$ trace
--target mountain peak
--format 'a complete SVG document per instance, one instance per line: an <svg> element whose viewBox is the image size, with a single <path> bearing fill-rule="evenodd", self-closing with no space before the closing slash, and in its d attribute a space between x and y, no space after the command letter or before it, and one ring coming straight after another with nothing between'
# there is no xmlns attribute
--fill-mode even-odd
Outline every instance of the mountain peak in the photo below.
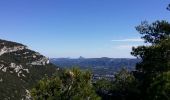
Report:
<svg viewBox="0 0 170 100"><path fill-rule="evenodd" d="M79 59L86 59L84 57L80 56Z"/></svg>

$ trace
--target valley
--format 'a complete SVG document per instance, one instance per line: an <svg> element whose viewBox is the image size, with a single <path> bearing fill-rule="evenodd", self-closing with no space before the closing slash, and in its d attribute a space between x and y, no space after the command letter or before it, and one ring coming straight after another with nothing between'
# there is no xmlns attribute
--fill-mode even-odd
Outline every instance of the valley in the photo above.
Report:
<svg viewBox="0 0 170 100"><path fill-rule="evenodd" d="M106 57L98 58L85 58L81 57L79 58L73 58L75 59L71 58L52 58L51 57L50 62L62 68L68 68L77 67L83 70L90 70L93 74L93 79L96 80L103 78L109 79L109 80L114 78L114 74L119 71L123 68L124 68L130 71L134 71L135 69L135 67L136 63L140 61L139 59L127 58L110 58Z"/></svg>

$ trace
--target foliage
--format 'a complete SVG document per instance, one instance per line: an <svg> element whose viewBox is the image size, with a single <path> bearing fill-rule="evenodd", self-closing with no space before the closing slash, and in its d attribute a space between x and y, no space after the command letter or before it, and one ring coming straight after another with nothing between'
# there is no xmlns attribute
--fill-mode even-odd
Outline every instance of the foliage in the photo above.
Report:
<svg viewBox="0 0 170 100"><path fill-rule="evenodd" d="M125 69L123 68L122 70L115 74L115 77L113 81L111 81L103 79L96 82L95 85L97 93L101 96L103 100L114 100L112 99L119 100L133 100L138 99L139 93L138 88L138 84L136 80L135 79L135 78L132 73L131 73Z"/></svg>
<svg viewBox="0 0 170 100"><path fill-rule="evenodd" d="M158 73L163 72L169 70L170 70L170 38L165 39L167 40L162 40L159 44L150 46L140 46L136 48L133 48L132 56L133 55L137 57L142 59L142 62L138 63L136 67L138 68L136 69L146 73Z"/></svg>
<svg viewBox="0 0 170 100"><path fill-rule="evenodd" d="M166 98L170 98L170 96L166 94L168 94L170 90L170 88L164 88L169 84L168 77L167 79L161 78L160 77L168 76L167 74L163 74L169 72L170 70L170 25L168 22L164 21L156 21L155 23L149 24L145 22L138 26L137 29L139 32L139 33L143 35L142 38L146 40L144 41L151 44L148 46L140 46L136 48L133 48L132 55L136 56L138 58L142 59L136 66L137 72L140 73L141 77L139 78L138 79L140 83L139 85L140 85L141 94L141 98L145 100L160 100L160 98L167 100L169 100ZM161 85L165 85L165 87L163 86Z"/></svg>
<svg viewBox="0 0 170 100"><path fill-rule="evenodd" d="M141 25L137 26L136 29L141 35L143 35L142 37L145 41L146 42L154 44L159 43L160 41L165 39L169 37L170 33L170 23L166 22L168 21L163 20L161 21L156 21L151 24L150 24L146 21L142 22Z"/></svg>
<svg viewBox="0 0 170 100"><path fill-rule="evenodd" d="M112 98L112 90L113 86L112 81L111 81L104 79L99 79L101 80L97 80L94 84L96 91L103 100L111 100Z"/></svg>
<svg viewBox="0 0 170 100"><path fill-rule="evenodd" d="M60 75L56 75L50 78L47 77L38 82L38 84L32 90L32 95L35 100L42 100L40 99L49 100L85 100L100 100L100 99L95 92L91 82L91 73L87 71L83 72L76 68L74 68L70 70L66 70Z"/></svg>
<svg viewBox="0 0 170 100"><path fill-rule="evenodd" d="M158 75L154 80L152 84L151 82L150 88L148 90L149 93L153 93L149 95L149 99L152 100L170 100L170 71L167 72L163 72L163 73Z"/></svg>
<svg viewBox="0 0 170 100"><path fill-rule="evenodd" d="M114 95L114 99L115 98L119 100L130 100L134 99L132 100L138 99L138 93L139 95L138 87L138 83L137 81L131 72L127 71L129 70L123 68L123 69L116 74L115 75L115 80L113 82L113 90L112 90Z"/></svg>

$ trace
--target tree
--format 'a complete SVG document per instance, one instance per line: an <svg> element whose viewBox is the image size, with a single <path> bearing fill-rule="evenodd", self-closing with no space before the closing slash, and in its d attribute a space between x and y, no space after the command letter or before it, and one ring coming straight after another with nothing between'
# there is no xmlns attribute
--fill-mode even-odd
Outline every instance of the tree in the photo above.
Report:
<svg viewBox="0 0 170 100"><path fill-rule="evenodd" d="M164 21L156 21L155 23L149 24L145 22L140 25L136 28L142 36L142 37L145 41L146 42L151 44L148 46L140 46L131 50L133 50L131 54L135 56L140 59L141 59L141 63L140 61L136 66L137 73L138 72L143 77L138 78L138 79L140 82L140 89L142 93L141 96L144 100L149 99L147 100L151 100L148 98L152 95L154 97L158 96L149 90L152 86L152 84L156 82L155 78L156 78L163 73L164 73L170 70L170 25L168 22ZM160 81L162 81L161 79ZM162 89L164 89L163 87Z"/></svg>
<svg viewBox="0 0 170 100"><path fill-rule="evenodd" d="M141 61L143 62L138 63L136 67L138 71L143 71L141 72L152 74L156 74L170 70L170 64L169 66L170 60L170 38L166 38L168 39L163 40L158 44L157 45L145 46L140 46L136 48L133 48L133 50L132 55L133 55L143 60Z"/></svg>
<svg viewBox="0 0 170 100"><path fill-rule="evenodd" d="M136 29L142 36L142 37L145 41L145 42L153 44L159 43L160 41L165 39L169 37L170 33L170 23L166 22L168 21L163 20L161 21L156 21L150 24L146 21L144 21L140 24L142 25L137 26Z"/></svg>
<svg viewBox="0 0 170 100"><path fill-rule="evenodd" d="M114 78L111 82L111 80L102 79L97 81L95 85L97 93L101 96L103 100L137 100L138 98L139 93L138 88L138 84L135 78L132 73L127 70L128 69L123 68L123 69L116 73Z"/></svg>
<svg viewBox="0 0 170 100"><path fill-rule="evenodd" d="M160 74L155 78L153 83L151 83L151 85L149 89L148 90L149 92L153 92L151 93L153 94L149 95L149 99L152 100L170 100L170 71L166 72L162 72L164 73Z"/></svg>
<svg viewBox="0 0 170 100"><path fill-rule="evenodd" d="M99 79L101 80L97 80L94 84L96 91L103 100L112 100L112 91L113 85L112 81L104 79Z"/></svg>
<svg viewBox="0 0 170 100"><path fill-rule="evenodd" d="M56 77L50 78L46 76L46 77L39 81L37 85L31 90L31 96L32 96L34 100L55 100L55 98L58 98L58 100L61 100L62 96L62 91L61 93L62 89L62 82L59 77Z"/></svg>
<svg viewBox="0 0 170 100"><path fill-rule="evenodd" d="M35 88L33 88L31 93L34 99L37 100L73 100L100 100L100 97L97 96L91 82L92 76L90 72L88 71L83 72L76 68L74 68L70 70L66 70L59 76L54 76L51 78L46 77L40 81L39 82Z"/></svg>
<svg viewBox="0 0 170 100"><path fill-rule="evenodd" d="M113 82L113 89L112 89L114 96L115 99L120 100L134 100L138 99L139 92L138 89L138 83L134 76L133 77L133 73L130 72L126 69L124 68L121 70L116 74L115 73L115 78Z"/></svg>

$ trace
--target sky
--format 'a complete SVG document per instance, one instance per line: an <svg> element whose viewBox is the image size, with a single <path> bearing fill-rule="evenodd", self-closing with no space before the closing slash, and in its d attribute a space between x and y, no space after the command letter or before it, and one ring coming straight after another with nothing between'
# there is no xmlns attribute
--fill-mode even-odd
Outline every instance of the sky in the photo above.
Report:
<svg viewBox="0 0 170 100"><path fill-rule="evenodd" d="M31 49L41 53L46 56L51 58L68 57L76 58L82 56L88 58L104 57L121 58L129 58L134 57L130 55L132 46L143 45L143 40L140 39L141 35L135 30L135 26L139 25L143 21L147 20L148 22L152 22L156 20L165 20L169 21L170 17L170 12L166 10L166 7L170 2L169 0L0 0L0 38L3 39L22 43L26 45Z"/></svg>

